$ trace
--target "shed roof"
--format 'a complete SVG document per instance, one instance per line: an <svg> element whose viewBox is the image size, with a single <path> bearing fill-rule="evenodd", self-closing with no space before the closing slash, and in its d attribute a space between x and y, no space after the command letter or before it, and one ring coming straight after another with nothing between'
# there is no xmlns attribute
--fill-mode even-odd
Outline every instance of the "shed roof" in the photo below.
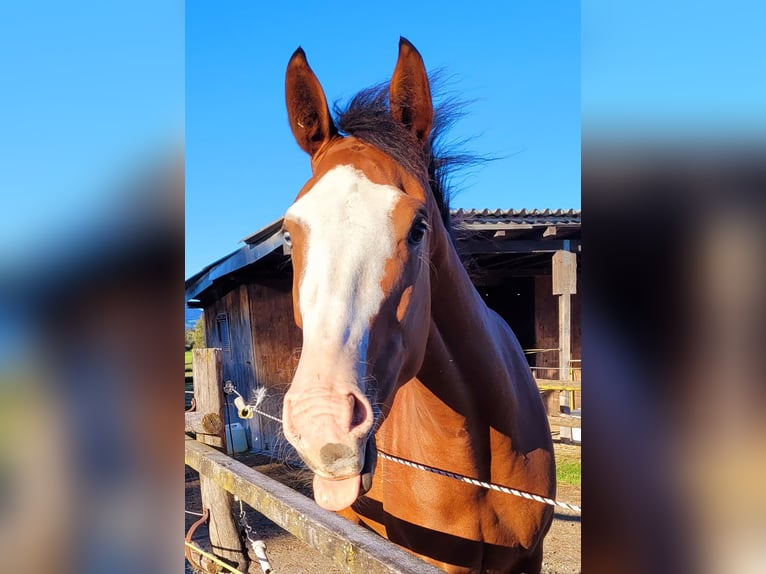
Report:
<svg viewBox="0 0 766 574"><path fill-rule="evenodd" d="M540 256L562 249L580 252L580 238L581 211L572 209L518 210L459 209L450 211L457 247L462 256L472 256L481 268L488 262L495 266L498 259L508 258L511 253L516 257L525 256L526 265L538 265L547 259ZM281 218L242 240L243 246L224 257L208 265L185 282L186 299L191 305L214 286L233 279L232 275L255 264L282 247Z"/></svg>
<svg viewBox="0 0 766 574"><path fill-rule="evenodd" d="M523 209L518 210L512 209L505 210L499 209L492 210L488 209L479 210L475 209L464 210L464 209L451 210L451 216L453 223L460 222L467 222L493 225L502 225L510 227L522 225L544 226L562 224L580 225L581 211L572 209L565 210L561 209L553 210L549 209L541 210L535 209L531 210Z"/></svg>

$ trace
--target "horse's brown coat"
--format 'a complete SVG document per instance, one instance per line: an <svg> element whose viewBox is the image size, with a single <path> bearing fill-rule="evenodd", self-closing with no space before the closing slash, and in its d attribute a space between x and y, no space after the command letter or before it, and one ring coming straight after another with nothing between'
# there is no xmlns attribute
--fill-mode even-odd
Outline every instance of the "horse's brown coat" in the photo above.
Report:
<svg viewBox="0 0 766 574"><path fill-rule="evenodd" d="M425 173L411 173L385 153L356 137L339 135L329 115L324 94L300 49L292 58L287 71L287 102L292 130L300 146L311 155L313 174L298 196L310 193L317 181L338 165L352 166L373 183L392 186L403 192L391 215L395 248L379 284L384 295L379 311L371 320L365 358L365 379L373 382L364 398L348 390L352 410L360 400L375 401L380 408L375 435L378 450L464 475L551 497L556 496L553 448L543 405L518 341L503 320L485 306L460 262L441 219ZM539 572L542 559L542 540L552 521L552 508L537 502L487 490L378 459L371 489L342 513L450 572ZM412 45L403 38L391 86L391 110L394 117L406 125L416 140L426 145L433 118L431 98L422 58ZM306 244L311 239L296 222L286 222L293 242L295 320L301 325L300 283L305 266ZM313 382L301 380L285 399L286 421L297 409ZM408 240L409 233L423 216L428 227L422 245ZM293 434L311 432L313 422L291 418ZM346 412L337 415L352 432L360 422ZM345 449L334 445L323 454ZM317 385L327 375L317 372ZM303 347L305 357L315 349ZM351 377L351 371L344 371L338 376Z"/></svg>

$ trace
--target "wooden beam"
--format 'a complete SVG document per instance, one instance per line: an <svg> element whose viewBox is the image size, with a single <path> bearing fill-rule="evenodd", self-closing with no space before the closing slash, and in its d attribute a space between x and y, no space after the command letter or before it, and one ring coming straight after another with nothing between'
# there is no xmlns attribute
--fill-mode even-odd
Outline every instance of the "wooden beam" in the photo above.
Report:
<svg viewBox="0 0 766 574"><path fill-rule="evenodd" d="M223 424L218 413L188 412L185 415L185 432L193 432L198 434L213 435L220 437L223 430Z"/></svg>
<svg viewBox="0 0 766 574"><path fill-rule="evenodd" d="M502 239L487 239L473 238L475 239L457 240L458 249L461 253L476 254L532 253L552 253L566 249L580 252L580 240L524 240Z"/></svg>
<svg viewBox="0 0 766 574"><path fill-rule="evenodd" d="M401 548L362 527L352 523L336 514L322 509L312 500L257 471L199 442L186 438L185 459L186 464L199 471L201 476L206 476L286 530L351 572L361 572L373 574L438 574L442 571L428 564Z"/></svg>
<svg viewBox="0 0 766 574"><path fill-rule="evenodd" d="M539 389L544 390L565 390L569 391L576 390L581 390L581 381L576 381L572 380L568 381L563 381L556 379L547 379L534 377ZM541 367L541 369L555 369L555 367Z"/></svg>

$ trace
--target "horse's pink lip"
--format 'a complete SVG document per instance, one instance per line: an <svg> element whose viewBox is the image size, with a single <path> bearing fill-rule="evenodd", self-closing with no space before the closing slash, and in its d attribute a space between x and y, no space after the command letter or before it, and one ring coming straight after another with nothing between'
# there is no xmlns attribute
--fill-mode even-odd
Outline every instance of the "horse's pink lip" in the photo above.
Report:
<svg viewBox="0 0 766 574"><path fill-rule="evenodd" d="M313 482L314 497L316 502L323 508L332 511L340 511L350 506L358 498L361 484L361 475L356 475L343 479L335 479L335 480L323 478L315 474Z"/></svg>

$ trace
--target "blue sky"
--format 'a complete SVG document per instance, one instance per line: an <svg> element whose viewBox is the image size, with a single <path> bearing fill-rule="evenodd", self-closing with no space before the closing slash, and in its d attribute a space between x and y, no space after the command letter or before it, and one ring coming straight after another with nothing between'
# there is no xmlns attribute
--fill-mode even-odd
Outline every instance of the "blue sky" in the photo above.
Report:
<svg viewBox="0 0 766 574"><path fill-rule="evenodd" d="M345 101L362 87L390 78L396 60L399 35L407 37L421 53L428 68L443 68L452 79L452 90L473 102L452 134L458 139L475 136L468 149L501 158L471 173L452 206L468 208L580 208L580 23L578 2L529 2L491 2L468 10L445 3L390 2L384 3L334 2L331 11L323 3L293 2L280 6L249 2L188 2L186 9L186 277L237 248L240 240L281 216L310 174L308 157L296 146L288 126L284 102L284 72L289 57L300 44L307 53L308 60L323 85L329 101Z"/></svg>
<svg viewBox="0 0 766 574"><path fill-rule="evenodd" d="M69 2L4 2L0 8L0 191L4 200L0 212L0 265L13 269L46 262L53 248L72 248L66 244L79 234L87 236L87 229L114 215L126 198L120 196L119 186L171 149L180 150L183 138L184 108L184 36L183 3L140 0L128 2L73 1Z"/></svg>
<svg viewBox="0 0 766 574"><path fill-rule="evenodd" d="M761 139L766 131L766 75L763 62L766 51L766 36L763 32L766 10L763 3L752 0L701 0L621 2L606 0L587 0L582 2L582 119L584 140L596 135L614 140L643 138L681 140L684 145L720 142L722 138Z"/></svg>

